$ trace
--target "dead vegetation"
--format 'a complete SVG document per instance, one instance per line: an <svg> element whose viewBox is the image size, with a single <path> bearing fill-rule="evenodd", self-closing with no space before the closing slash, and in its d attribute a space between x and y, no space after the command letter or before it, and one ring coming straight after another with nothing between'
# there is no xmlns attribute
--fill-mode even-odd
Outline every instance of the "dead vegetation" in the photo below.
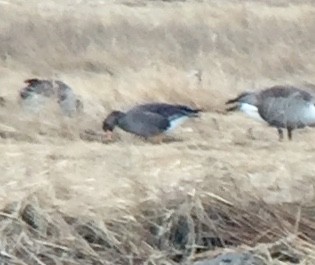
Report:
<svg viewBox="0 0 315 265"><path fill-rule="evenodd" d="M72 216L66 215L51 205L42 205L40 196L35 194L24 201L15 202L6 206L1 213L0 221L2 233L2 250L0 254L5 264L178 264L191 264L196 260L211 259L222 253L228 252L243 253L254 253L262 262L254 264L282 264L277 262L286 262L290 264L312 264L314 257L313 236L315 232L314 221L309 215L315 210L304 208L297 204L279 205L270 205L256 199L245 204L239 201L229 202L221 198L211 195L200 187L196 190L199 195L175 193L170 199L169 194L163 194L164 199L159 202L155 201L146 201L139 203L132 213L115 217L109 216L105 219L101 219L95 216L87 216L79 214Z"/></svg>
<svg viewBox="0 0 315 265"><path fill-rule="evenodd" d="M312 2L306 0L272 3L265 1L138 1L53 1L0 1L0 14L2 21L0 28L0 104L0 170L0 264L148 264L193 264L198 260L211 259L226 251L257 254L256 264L314 264L314 149L314 131L309 129L298 131L293 142L278 143L274 130L236 114L224 115L224 101L242 91L277 84L293 84L306 86L312 91L315 81L314 76L315 10ZM101 129L101 120L113 109L125 110L134 104L151 100L181 103L206 109L208 113L178 129L173 137L178 140L154 145L118 131L116 141L105 142ZM84 103L84 113L74 118L63 117L55 103L34 116L23 112L18 101L18 91L23 87L23 80L33 77L62 80L71 86Z"/></svg>

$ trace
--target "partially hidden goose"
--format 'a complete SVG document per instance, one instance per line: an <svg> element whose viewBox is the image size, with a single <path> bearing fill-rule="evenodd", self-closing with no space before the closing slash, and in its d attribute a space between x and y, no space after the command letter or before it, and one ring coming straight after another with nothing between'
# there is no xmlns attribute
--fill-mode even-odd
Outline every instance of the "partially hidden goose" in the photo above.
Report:
<svg viewBox="0 0 315 265"><path fill-rule="evenodd" d="M40 95L47 97L50 97L54 95L54 89L51 81L47 80L41 80L34 78L30 79L28 79L23 82L27 84L27 86L22 89L21 88L20 94L21 98L25 99L26 98L32 94L32 93Z"/></svg>
<svg viewBox="0 0 315 265"><path fill-rule="evenodd" d="M147 104L137 105L125 113L120 111L113 111L107 116L103 122L103 129L107 134L108 138L111 138L111 134L115 127L116 126L127 132L143 137L147 139L150 137L157 137L160 143L161 139L159 137L165 133L168 133L181 124L189 118L198 117L202 109L194 109L184 105L175 105L164 103L149 103Z"/></svg>
<svg viewBox="0 0 315 265"><path fill-rule="evenodd" d="M57 96L59 105L64 114L68 116L73 116L75 113L84 111L83 110L83 103L77 97L72 89L68 85L61 81L57 80L56 79L55 83L57 86Z"/></svg>
<svg viewBox="0 0 315 265"><path fill-rule="evenodd" d="M245 113L249 116L259 121L264 121L277 129L279 136L279 140L283 140L283 129L287 129L288 139L292 141L292 132L294 129L303 128L307 126L315 126L315 99L313 95L306 91L292 86L273 86L273 87L254 92L246 92L241 94L237 97L226 102L227 105L235 103L237 105L227 108L227 111L239 110Z"/></svg>
<svg viewBox="0 0 315 265"><path fill-rule="evenodd" d="M23 81L28 85L20 90L20 97L24 106L34 111L39 111L44 104L49 100L56 100L60 107L64 115L71 116L77 112L82 111L83 105L81 101L77 97L69 86L63 82L59 80L47 80L41 79L34 78Z"/></svg>

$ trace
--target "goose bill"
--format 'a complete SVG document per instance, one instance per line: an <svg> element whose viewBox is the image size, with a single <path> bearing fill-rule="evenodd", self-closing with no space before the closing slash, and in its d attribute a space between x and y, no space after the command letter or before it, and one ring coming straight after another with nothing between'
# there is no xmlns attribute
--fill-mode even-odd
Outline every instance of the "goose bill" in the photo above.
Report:
<svg viewBox="0 0 315 265"><path fill-rule="evenodd" d="M113 139L113 132L111 131L106 131L105 134L104 139L107 141L109 141Z"/></svg>

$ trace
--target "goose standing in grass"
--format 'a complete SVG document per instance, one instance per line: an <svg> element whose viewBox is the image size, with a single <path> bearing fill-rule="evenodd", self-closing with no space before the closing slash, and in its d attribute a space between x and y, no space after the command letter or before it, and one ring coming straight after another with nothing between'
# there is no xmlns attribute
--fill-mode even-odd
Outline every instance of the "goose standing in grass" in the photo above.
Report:
<svg viewBox="0 0 315 265"><path fill-rule="evenodd" d="M28 85L20 90L20 99L21 97L23 107L25 107L29 110L36 112L40 111L43 106L50 100L56 100L60 107L64 115L73 116L73 114L82 110L83 106L82 102L77 98L73 91L68 85L61 81L57 80L48 80L33 78L23 81Z"/></svg>
<svg viewBox="0 0 315 265"><path fill-rule="evenodd" d="M30 79L28 79L23 82L27 84L27 86L23 88L20 92L20 95L22 99L25 99L31 96L31 95L35 94L47 97L52 97L54 94L54 88L52 82L48 80L42 80L34 78Z"/></svg>
<svg viewBox="0 0 315 265"><path fill-rule="evenodd" d="M113 111L107 116L103 122L103 130L109 135L106 135L110 138L112 132L116 126L127 132L143 137L147 139L150 137L160 136L164 133L168 133L190 118L197 117L201 109L194 109L184 105L175 105L164 103L148 103L150 104L137 105L125 113L120 111Z"/></svg>
<svg viewBox="0 0 315 265"><path fill-rule="evenodd" d="M226 105L234 103L237 104L228 108L227 111L241 110L251 117L258 120L263 120L271 126L276 127L279 135L279 140L283 140L283 129L287 129L288 136L289 140L292 140L292 132L294 129L303 128L307 126L315 126L315 99L313 95L306 91L292 86L275 86L256 92L246 92L241 94L236 98L227 101Z"/></svg>
<svg viewBox="0 0 315 265"><path fill-rule="evenodd" d="M22 106L25 110L37 113L38 112L42 109L42 108L49 100L51 98L55 95L55 92L54 87L51 81L47 80L42 80L34 78L30 79L28 79L23 82L27 84L27 86L21 89L19 94L21 101Z"/></svg>

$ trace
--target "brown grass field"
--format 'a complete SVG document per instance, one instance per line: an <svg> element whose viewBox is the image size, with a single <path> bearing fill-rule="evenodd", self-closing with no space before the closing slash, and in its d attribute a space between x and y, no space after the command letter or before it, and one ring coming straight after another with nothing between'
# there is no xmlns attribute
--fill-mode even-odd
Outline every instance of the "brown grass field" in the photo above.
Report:
<svg viewBox="0 0 315 265"><path fill-rule="evenodd" d="M315 264L315 204L314 195L315 173L315 130L309 129L294 131L293 141L278 142L276 130L246 117L241 113L226 114L224 102L245 90L257 89L276 84L292 84L307 87L315 82L315 6L313 1L221 0L152 1L138 0L84 0L80 1L60 0L40 1L0 0L0 95L6 99L6 106L0 108L0 170L0 264L38 265L81 264L156 265L193 264L198 260L213 257L226 251L236 252L250 250L261 257L263 264ZM189 121L174 132L175 141L154 144L117 130L117 140L109 143L101 142L101 122L112 109L126 110L134 104L149 101L162 101L185 104L206 109L199 119ZM35 116L23 112L18 102L18 91L24 86L23 80L31 77L58 78L70 85L81 98L85 107L84 115L71 119L62 117L54 106ZM88 129L97 133L96 137L88 140L84 132ZM201 71L201 80L194 75L194 71Z"/></svg>

